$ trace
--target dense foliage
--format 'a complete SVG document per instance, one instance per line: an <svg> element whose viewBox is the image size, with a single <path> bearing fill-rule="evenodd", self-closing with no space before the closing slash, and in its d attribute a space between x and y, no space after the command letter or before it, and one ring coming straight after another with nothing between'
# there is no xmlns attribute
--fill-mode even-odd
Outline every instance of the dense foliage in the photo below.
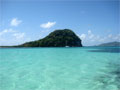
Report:
<svg viewBox="0 0 120 90"><path fill-rule="evenodd" d="M67 29L63 29L65 30L56 30L53 32L49 34L49 35L42 39L36 41L28 42L19 46L23 47L63 47L67 46L72 47L81 47L82 46L80 38L71 30Z"/></svg>

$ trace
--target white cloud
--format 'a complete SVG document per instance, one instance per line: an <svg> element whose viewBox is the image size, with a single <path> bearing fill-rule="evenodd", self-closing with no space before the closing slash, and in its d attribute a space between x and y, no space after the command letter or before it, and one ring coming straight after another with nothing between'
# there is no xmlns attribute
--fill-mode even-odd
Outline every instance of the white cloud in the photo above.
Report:
<svg viewBox="0 0 120 90"><path fill-rule="evenodd" d="M41 28L46 28L44 29L48 28L47 29L52 27L57 23L55 22L48 22L40 25Z"/></svg>
<svg viewBox="0 0 120 90"><path fill-rule="evenodd" d="M81 37L79 38L82 39L83 46L84 45L97 45L102 43L116 41L120 41L120 34L115 35L111 34L105 35L107 36L102 36L96 35L90 30L88 30L88 32L77 36Z"/></svg>
<svg viewBox="0 0 120 90"><path fill-rule="evenodd" d="M27 41L30 41L30 38L26 37L26 34L24 32L20 32L17 30L9 29L5 29L1 31L0 34L0 45L17 45L23 43Z"/></svg>
<svg viewBox="0 0 120 90"><path fill-rule="evenodd" d="M94 38L94 34L92 34L88 37L91 39Z"/></svg>
<svg viewBox="0 0 120 90"><path fill-rule="evenodd" d="M88 37L91 39L95 38L94 37L94 35L91 30L88 30Z"/></svg>
<svg viewBox="0 0 120 90"><path fill-rule="evenodd" d="M16 37L16 39L20 39L25 37L25 33L15 33L12 35Z"/></svg>
<svg viewBox="0 0 120 90"><path fill-rule="evenodd" d="M22 24L22 20L18 20L17 18L14 18L12 19L10 24L12 25L10 26L18 26L21 22Z"/></svg>
<svg viewBox="0 0 120 90"><path fill-rule="evenodd" d="M111 38L112 36L112 34L109 34L108 37Z"/></svg>
<svg viewBox="0 0 120 90"><path fill-rule="evenodd" d="M97 41L102 42L106 41L105 40L105 38L101 38Z"/></svg>
<svg viewBox="0 0 120 90"><path fill-rule="evenodd" d="M17 39L22 38L25 36L25 33L18 32L17 30L9 29L4 29L4 30L0 32L0 34L1 38L4 34L7 38L6 33L8 36L8 34L16 37Z"/></svg>
<svg viewBox="0 0 120 90"><path fill-rule="evenodd" d="M98 35L97 34L96 39L100 39L100 36Z"/></svg>
<svg viewBox="0 0 120 90"><path fill-rule="evenodd" d="M88 30L88 34L91 34L91 30Z"/></svg>
<svg viewBox="0 0 120 90"><path fill-rule="evenodd" d="M83 41L86 37L86 34L81 34L80 37Z"/></svg>
<svg viewBox="0 0 120 90"><path fill-rule="evenodd" d="M13 33L11 32L17 32L15 30L9 29L4 29L4 30L0 32L0 36L4 35L6 33L11 33L9 32Z"/></svg>
<svg viewBox="0 0 120 90"><path fill-rule="evenodd" d="M120 41L120 34L116 35L113 39L117 41Z"/></svg>

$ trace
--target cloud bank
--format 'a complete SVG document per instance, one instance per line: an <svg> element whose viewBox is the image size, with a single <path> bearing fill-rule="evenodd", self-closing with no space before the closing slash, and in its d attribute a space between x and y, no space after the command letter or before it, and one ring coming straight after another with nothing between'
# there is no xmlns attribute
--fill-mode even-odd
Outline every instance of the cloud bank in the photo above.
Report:
<svg viewBox="0 0 120 90"><path fill-rule="evenodd" d="M17 45L23 43L27 41L30 41L30 38L26 37L26 33L22 32L17 31L19 30L14 30L10 28L11 29L5 29L0 32L0 46L5 45Z"/></svg>
<svg viewBox="0 0 120 90"><path fill-rule="evenodd" d="M80 35L77 35L82 39L83 45L88 45L86 46L91 45L97 45L103 43L115 41L120 41L120 34L115 35L109 34L106 36L102 36L96 35L90 30L89 29L87 33L84 33Z"/></svg>

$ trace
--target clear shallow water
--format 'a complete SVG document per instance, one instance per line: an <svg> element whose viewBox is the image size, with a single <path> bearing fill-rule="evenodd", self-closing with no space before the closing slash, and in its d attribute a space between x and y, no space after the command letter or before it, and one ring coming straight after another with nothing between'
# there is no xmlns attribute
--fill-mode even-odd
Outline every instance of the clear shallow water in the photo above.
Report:
<svg viewBox="0 0 120 90"><path fill-rule="evenodd" d="M1 48L0 51L0 90L120 90L120 48L118 47L83 47L81 48Z"/></svg>

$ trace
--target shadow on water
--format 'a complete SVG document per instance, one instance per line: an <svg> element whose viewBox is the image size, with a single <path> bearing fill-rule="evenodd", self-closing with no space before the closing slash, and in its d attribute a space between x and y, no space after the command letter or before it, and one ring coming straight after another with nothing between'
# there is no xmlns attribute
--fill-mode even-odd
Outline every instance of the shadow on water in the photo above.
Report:
<svg viewBox="0 0 120 90"><path fill-rule="evenodd" d="M107 47L105 48L99 48L95 50L89 50L89 52L101 52L114 53L120 53L120 48L118 47L114 48L110 47L109 48Z"/></svg>
<svg viewBox="0 0 120 90"><path fill-rule="evenodd" d="M107 63L106 67L103 69L98 71L100 72L98 74L94 76L92 82L91 83L92 87L93 85L92 90L120 90L120 61L118 62L111 62Z"/></svg>

